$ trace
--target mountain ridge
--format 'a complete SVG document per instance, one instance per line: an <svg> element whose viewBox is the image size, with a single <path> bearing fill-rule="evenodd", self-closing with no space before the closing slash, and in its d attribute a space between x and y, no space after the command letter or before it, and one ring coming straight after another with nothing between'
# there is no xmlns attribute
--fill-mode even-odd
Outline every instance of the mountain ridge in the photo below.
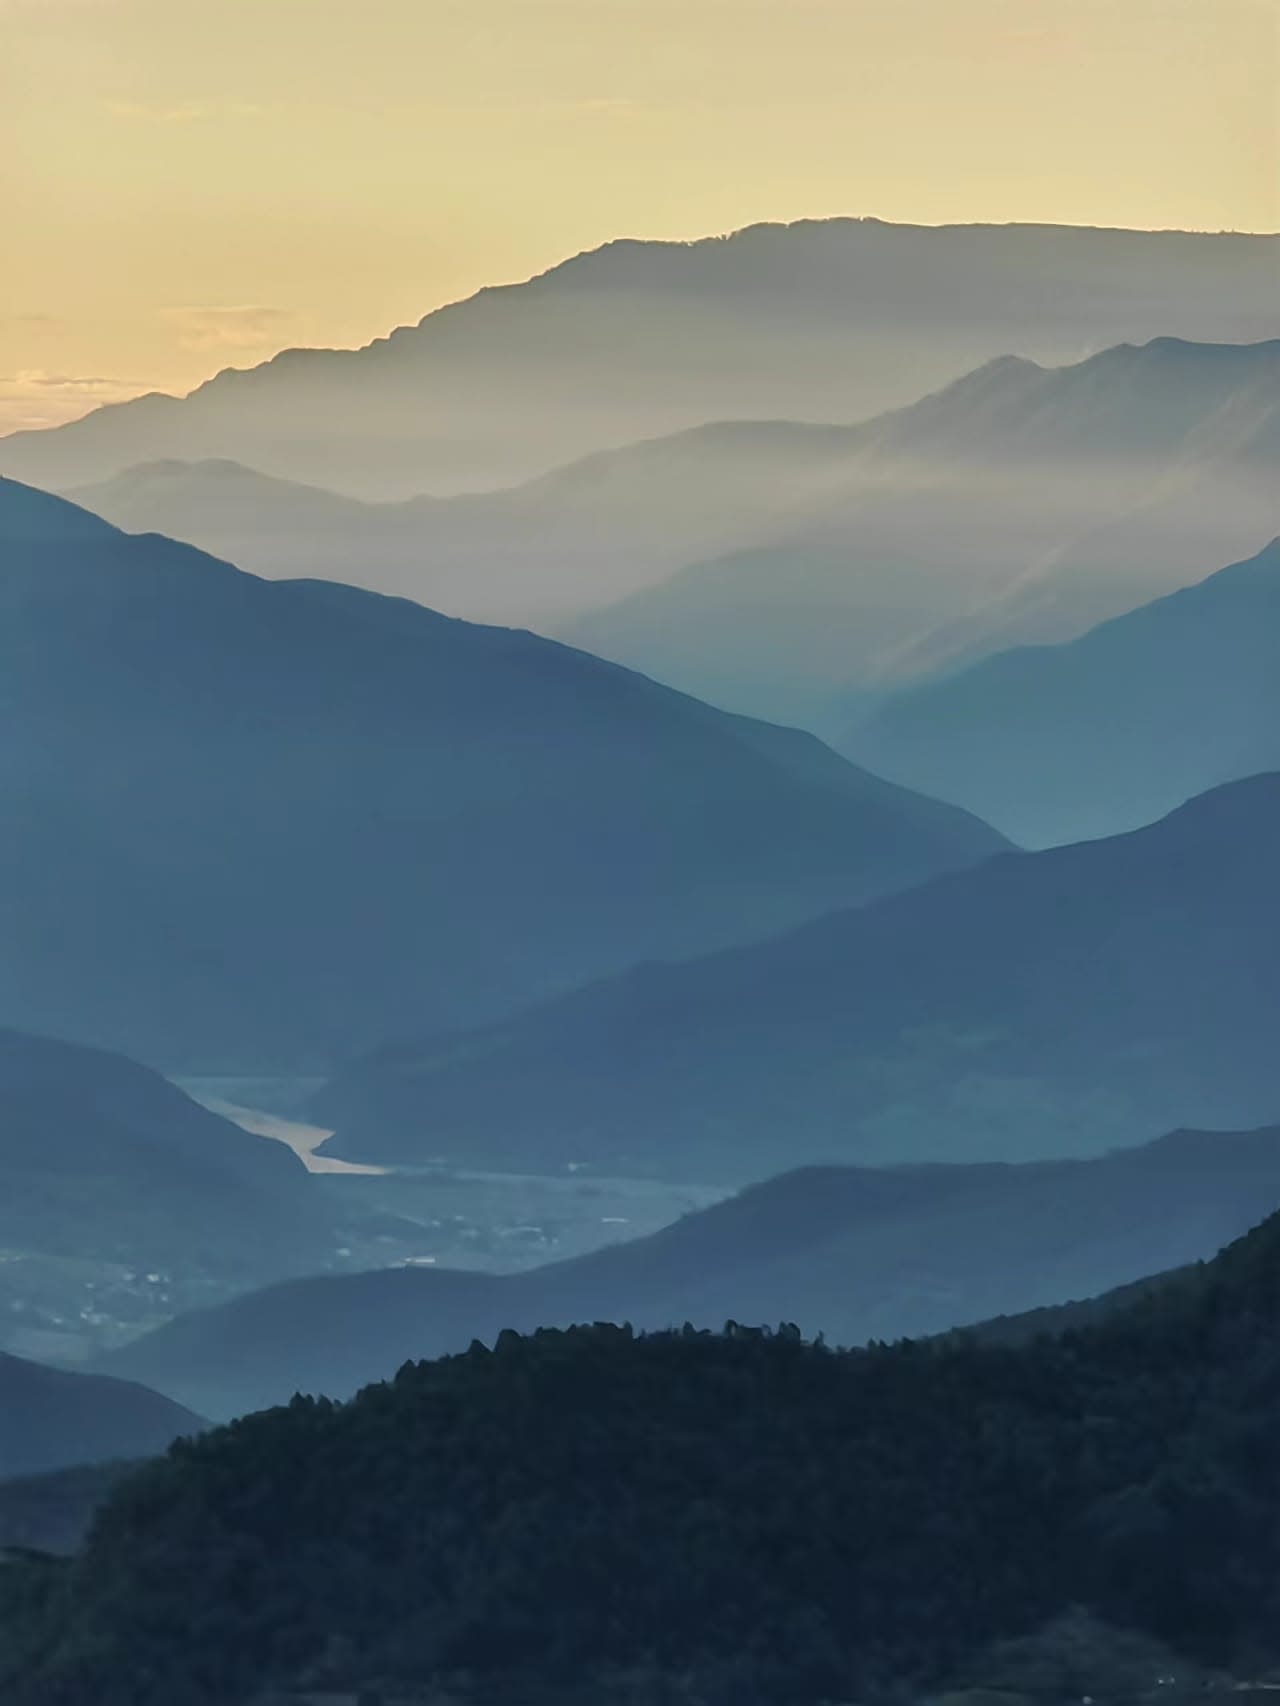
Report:
<svg viewBox="0 0 1280 1706"><path fill-rule="evenodd" d="M140 1458L162 1452L178 1437L200 1431L206 1424L194 1413L137 1383L101 1375L50 1368L0 1351L0 1480L36 1474L123 1458Z"/></svg>
<svg viewBox="0 0 1280 1706"><path fill-rule="evenodd" d="M1279 537L1254 556L1101 625L1072 642L999 653L954 676L893 697L839 742L844 751L914 787L943 782L942 793L997 822L1023 846L1043 846L1136 828L1210 785L1280 766L1280 640L1276 639L1280 591Z"/></svg>
<svg viewBox="0 0 1280 1706"><path fill-rule="evenodd" d="M89 538L63 539L71 505L0 481L0 538L5 544L3 669L13 711L1 751L14 804L13 827L0 846L10 950L0 984L0 1016L195 1071L339 1057L405 1023L458 1024L654 950L680 953L762 932L823 909L1000 849L1004 839L952 807L934 806L852 767L808 736L736 719L585 653L516 630L482 627L334 582L262 580L158 535L127 536L94 520ZM4 516L15 502L28 532L34 512L50 517L46 540L4 534Z"/></svg>
<svg viewBox="0 0 1280 1706"><path fill-rule="evenodd" d="M1273 332L1277 238L1031 226L921 227L878 221L834 220L751 226L725 237L682 243L625 242L564 261L534 279L485 289L354 351L286 351L252 369L227 368L183 400L154 395L52 431L0 441L0 470L38 484L69 485L105 477L159 449L233 456L267 471L371 494L475 489L508 483L594 448L725 416L855 419L898 404L1013 346L1032 356L1064 357L1155 332L1250 339ZM340 426L357 395L376 438ZM531 386L540 393L536 420L526 406ZM417 394L419 372L429 377L429 395ZM1060 286L1046 299L1046 276Z"/></svg>
<svg viewBox="0 0 1280 1706"><path fill-rule="evenodd" d="M833 732L845 696L890 691L948 673L1013 644L1061 641L1204 575L1206 567L1249 555L1280 529L1273 471L1280 456L1280 343L1200 345L1164 338L1105 350L1072 365L1047 368L1018 359L994 362L909 405L849 431L847 461L790 511L781 506L756 539L701 559L558 627L569 639L722 703Z"/></svg>
<svg viewBox="0 0 1280 1706"><path fill-rule="evenodd" d="M743 1182L799 1158L814 1160L937 1159L959 1151L971 1159L1028 1158L1028 1133L1037 1133L1038 1154L1083 1154L1187 1124L1236 1127L1268 1120L1279 1092L1264 1020L1280 997L1269 861L1280 854L1280 775L1270 774L1212 789L1155 824L1105 841L1000 857L860 908L841 911L765 941L675 965L650 965L595 984L474 1035L383 1051L341 1073L316 1099L317 1119L338 1130L330 1150L352 1158L406 1159L422 1152L426 1132L449 1133L449 1153L469 1165L584 1164Z"/></svg>
<svg viewBox="0 0 1280 1706"><path fill-rule="evenodd" d="M271 578L326 576L421 601L455 616L532 627L728 707L844 739L851 716L845 700L944 672L1016 640L1063 640L1254 550L1280 526L1272 476L1280 448L1280 342L1197 346L1164 337L1056 367L1003 356L902 407L850 427L781 421L715 421L590 454L519 485L483 494L368 504L221 461L155 461L67 494L124 528L168 533Z"/></svg>
<svg viewBox="0 0 1280 1706"><path fill-rule="evenodd" d="M104 1371L143 1380L207 1414L222 1417L286 1401L295 1390L343 1397L406 1361L464 1350L474 1338L490 1344L504 1327L526 1331L601 1319L656 1331L691 1321L698 1327L789 1320L837 1345L922 1337L973 1326L1007 1339L1040 1326L992 1319L1059 1306L1212 1255L1280 1202L1280 1126L1249 1133L1177 1132L1138 1148L1075 1162L955 1163L877 1169L808 1166L777 1176L643 1238L510 1275L416 1267L278 1284L167 1323L98 1361Z"/></svg>
<svg viewBox="0 0 1280 1706"><path fill-rule="evenodd" d="M195 1103L161 1075L115 1052L0 1028L0 1319L0 1348L60 1361L76 1359L169 1313L285 1275L332 1268L337 1250L354 1241L362 1215L352 1220L325 1196L295 1155Z"/></svg>

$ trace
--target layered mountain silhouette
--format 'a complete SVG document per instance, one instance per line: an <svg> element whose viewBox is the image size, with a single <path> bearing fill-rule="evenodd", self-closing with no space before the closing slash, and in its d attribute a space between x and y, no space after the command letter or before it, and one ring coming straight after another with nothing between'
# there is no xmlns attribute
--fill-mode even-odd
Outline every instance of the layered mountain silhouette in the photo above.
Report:
<svg viewBox="0 0 1280 1706"><path fill-rule="evenodd" d="M734 709L801 720L827 733L845 695L865 695L954 668L1015 643L1057 641L1202 577L1208 566L1252 554L1280 529L1280 344L1198 346L1163 337L1144 346L1114 348L1075 366L1047 370L1025 360L1001 359L919 403L850 433L845 467L812 486L804 502L749 547L701 562L565 627L567 638Z"/></svg>
<svg viewBox="0 0 1280 1706"><path fill-rule="evenodd" d="M166 532L271 577L318 574L404 595L463 618L531 624L731 706L842 729L844 695L930 672L1021 638L1054 640L1202 576L1207 567L1256 550L1280 525L1274 470L1280 460L1280 344L1193 346L1166 339L1055 370L1005 358L908 407L853 428L764 421L723 422L596 454L512 490L372 505L264 476L231 462L153 462L68 494L122 528Z"/></svg>
<svg viewBox="0 0 1280 1706"><path fill-rule="evenodd" d="M947 680L897 696L846 739L849 752L893 778L964 804L1030 847L1116 833L1149 822L1210 785L1280 767L1280 540L1255 557L1093 630L1073 643L1005 652Z"/></svg>
<svg viewBox="0 0 1280 1706"><path fill-rule="evenodd" d="M1169 334L1202 341L1274 337L1278 241L1272 237L1135 232L1043 226L912 227L857 218L758 226L694 243L620 241L574 258L523 284L485 290L356 351L289 350L249 372L226 370L184 400L155 395L107 408L52 432L14 434L0 445L0 471L19 479L60 488L104 478L156 457L233 458L270 474L379 497L507 485L604 446L725 418L851 420L899 405L1010 349L1047 362L1069 360L1104 346Z"/></svg>
<svg viewBox="0 0 1280 1706"><path fill-rule="evenodd" d="M1009 1349L968 1336L842 1353L805 1343L795 1327L646 1336L607 1326L501 1338L450 1360L409 1364L347 1405L303 1399L185 1444L115 1489L78 1560L17 1563L0 1604L0 1685L16 1706L91 1699L103 1706L168 1706L177 1677L191 1706L261 1698L264 1688L361 1690L383 1677L427 1688L465 1669L462 1695L618 1704L635 1698L817 1702L864 1697L877 1685L924 1698L964 1684L1017 1700L1076 1697L1198 1698L1207 1673L1246 1682L1275 1664L1273 1492L1280 1478L1279 1221L1274 1215L1178 1287L1146 1295L1087 1331ZM1129 1653L1125 1687L1108 1660Z"/></svg>
<svg viewBox="0 0 1280 1706"><path fill-rule="evenodd" d="M1280 995L1280 916L1273 901L1280 846L1280 776L1271 774L1212 790L1154 825L1126 836L1032 854L1007 855L880 903L828 916L775 939L683 965L647 965L480 1032L387 1048L337 1078L320 1097L317 1115L338 1129L331 1145L343 1156L405 1159L439 1152L477 1164L560 1166L570 1163L735 1180L756 1179L798 1160L1012 1159L1086 1153L1186 1124L1225 1128L1267 1121L1280 1097L1272 1021Z"/></svg>
<svg viewBox="0 0 1280 1706"><path fill-rule="evenodd" d="M721 714L609 664L525 633L469 626L415 605L324 582L265 582L160 536L129 537L64 502L7 481L0 486L4 616L0 661L6 696L3 772L9 819L0 849L6 952L0 978L0 1017L30 1029L83 1038L154 1061L200 1069L324 1061L410 1029L472 1021L653 953L685 955L756 935L988 855L1004 843L977 820L869 777L805 735Z"/></svg>
<svg viewBox="0 0 1280 1706"><path fill-rule="evenodd" d="M532 480L500 491L369 504L312 486L272 478L230 460L187 462L167 459L132 467L105 481L73 489L65 495L127 531L156 531L179 538L271 578L321 575L412 598L454 616L549 629L595 607L656 583L688 563L768 535L844 475L861 436L858 428L727 421L596 453Z"/></svg>
<svg viewBox="0 0 1280 1706"><path fill-rule="evenodd" d="M1141 1147L1086 1161L874 1169L810 1167L767 1181L650 1236L510 1277L415 1267L279 1284L176 1319L106 1357L102 1368L145 1381L216 1417L286 1401L295 1390L344 1396L411 1359L462 1350L476 1337L490 1343L500 1331L605 1319L641 1328L789 1320L844 1346L921 1335L1081 1299L1211 1255L1280 1202L1280 1128L1249 1133L1181 1132ZM1017 1322L1002 1321L998 1336L1017 1337Z"/></svg>
<svg viewBox="0 0 1280 1706"><path fill-rule="evenodd" d="M0 1479L117 1459L136 1459L161 1453L177 1437L195 1433L205 1425L197 1416L143 1386L103 1376L56 1369L0 1353Z"/></svg>
<svg viewBox="0 0 1280 1706"><path fill-rule="evenodd" d="M100 1264L152 1273L160 1291L176 1267L191 1283L201 1277L222 1296L227 1288L327 1266L336 1237L334 1210L289 1149L256 1137L196 1104L159 1075L116 1054L0 1029L0 1245L10 1260L0 1267L0 1344L26 1320L19 1260ZM181 1295L210 1295L193 1282ZM95 1306L93 1290L82 1290L86 1309Z"/></svg>

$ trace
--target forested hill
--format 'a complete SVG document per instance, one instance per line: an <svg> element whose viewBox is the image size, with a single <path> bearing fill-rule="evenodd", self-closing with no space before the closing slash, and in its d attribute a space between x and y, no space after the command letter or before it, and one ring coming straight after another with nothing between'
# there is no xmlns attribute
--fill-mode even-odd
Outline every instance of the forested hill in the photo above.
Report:
<svg viewBox="0 0 1280 1706"><path fill-rule="evenodd" d="M462 1699L499 1682L503 1698L617 1701L740 1706L880 1698L889 1687L925 1690L974 1671L988 1642L1036 1632L1070 1606L1086 1605L1107 1625L1167 1641L1191 1662L1254 1668L1276 1660L1280 1535L1273 1517L1280 1476L1280 1217L1274 1217L1191 1279L1086 1332L1006 1350L968 1338L837 1353L802 1342L796 1330L635 1337L625 1327L548 1332L402 1371L345 1406L304 1399L179 1446L119 1488L75 1563L13 1565L0 1574L0 1694L10 1706L234 1706L273 1688L441 1682Z"/></svg>

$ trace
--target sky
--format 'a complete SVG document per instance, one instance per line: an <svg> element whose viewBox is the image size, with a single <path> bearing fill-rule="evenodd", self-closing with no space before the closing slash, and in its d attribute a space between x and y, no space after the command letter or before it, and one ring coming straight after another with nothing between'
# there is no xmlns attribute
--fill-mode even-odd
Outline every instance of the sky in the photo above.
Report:
<svg viewBox="0 0 1280 1706"><path fill-rule="evenodd" d="M616 236L687 239L767 220L846 214L925 223L1022 220L1161 228L1280 230L1280 0L0 0L0 431L54 423L147 389L185 391L226 365L248 366L291 344L357 345L487 284L519 279Z"/></svg>

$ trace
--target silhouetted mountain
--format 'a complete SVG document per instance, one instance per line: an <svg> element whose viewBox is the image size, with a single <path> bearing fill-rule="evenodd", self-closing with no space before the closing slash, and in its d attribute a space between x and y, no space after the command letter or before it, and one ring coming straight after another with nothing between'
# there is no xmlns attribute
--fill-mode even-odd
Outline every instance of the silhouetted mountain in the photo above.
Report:
<svg viewBox="0 0 1280 1706"><path fill-rule="evenodd" d="M23 1166L81 1176L93 1166L111 1167L117 1155L130 1153L130 1169L149 1173L153 1179L167 1170L211 1188L215 1171L227 1181L285 1200L307 1175L297 1157L282 1144L266 1142L201 1106L154 1071L107 1051L0 1029L0 1152L7 1181Z"/></svg>
<svg viewBox="0 0 1280 1706"><path fill-rule="evenodd" d="M987 855L1004 843L977 820L877 781L803 735L726 716L611 665L525 633L468 626L414 605L323 582L264 582L160 536L128 537L57 500L4 481L0 484L3 620L0 661L8 711L2 751L8 822L0 846L4 941L0 1018L194 1068L325 1060L407 1029L472 1021L652 953L684 955L755 935Z"/></svg>
<svg viewBox="0 0 1280 1706"><path fill-rule="evenodd" d="M249 1281L323 1260L330 1241L330 1207L291 1150L252 1135L200 1106L157 1074L117 1055L0 1029L0 1245L11 1254L102 1260L146 1268L180 1263L240 1272Z"/></svg>
<svg viewBox="0 0 1280 1706"><path fill-rule="evenodd" d="M525 1330L586 1320L628 1321L638 1328L791 1320L841 1346L927 1334L1089 1296L1149 1274L1210 1256L1280 1202L1280 1127L1245 1134L1180 1132L1143 1147L1087 1161L872 1169L808 1168L769 1181L641 1239L510 1277L415 1267L277 1285L177 1319L111 1354L100 1366L146 1382L213 1416L227 1416L286 1401L297 1390L343 1397L409 1359L462 1350L475 1338L490 1342L505 1326Z"/></svg>
<svg viewBox="0 0 1280 1706"><path fill-rule="evenodd" d="M1034 854L1008 855L876 904L826 917L776 939L681 965L646 965L481 1032L388 1048L335 1079L316 1105L338 1155L405 1159L441 1152L477 1165L561 1166L568 1163L741 1181L805 1160L1015 1159L1094 1152L1178 1126L1245 1127L1273 1117L1280 1095L1273 1020L1280 1000L1280 916L1274 878L1280 859L1280 776L1270 775L1215 789L1155 825L1127 836Z"/></svg>
<svg viewBox="0 0 1280 1706"><path fill-rule="evenodd" d="M254 1136L196 1104L162 1077L117 1055L0 1029L0 1346L40 1356L57 1344L65 1354L106 1342L176 1312L285 1275L325 1270L369 1215L342 1213L285 1146Z"/></svg>
<svg viewBox="0 0 1280 1706"><path fill-rule="evenodd" d="M1055 1627L1074 1606L1089 1606L1095 1629L1144 1633L1195 1667L1239 1666L1247 1679L1275 1662L1276 1492L1280 1485L1280 1219L1273 1217L1179 1288L1155 1294L1092 1330L1005 1350L969 1337L836 1354L804 1343L796 1329L641 1337L609 1327L517 1337L442 1362L413 1364L345 1406L304 1399L184 1444L116 1489L78 1560L16 1564L0 1578L0 1682L13 1706L170 1706L240 1706L269 1689L432 1685L455 1698L756 1705L924 1695L955 1681L1011 1683L1014 1637L1038 1648L1038 1699L1075 1699L1096 1655L1075 1650L1045 1675ZM1160 1698L1168 1660L1148 1646L1136 1697Z"/></svg>
<svg viewBox="0 0 1280 1706"><path fill-rule="evenodd" d="M729 421L598 453L513 488L480 494L373 504L269 477L228 460L191 463L168 460L133 467L106 481L73 490L66 495L128 531L157 531L189 542L267 577L322 576L408 597L464 619L525 623L543 629L659 581L690 561L759 539L842 476L860 440L860 428Z"/></svg>
<svg viewBox="0 0 1280 1706"><path fill-rule="evenodd" d="M1280 767L1280 540L1254 558L1221 571L1201 583L1103 625L1067 646L1018 649L984 661L958 676L900 695L847 738L848 752L902 783L931 791L976 811L1024 845L1037 846L1116 833L1153 820L1189 797L1219 783Z"/></svg>
<svg viewBox="0 0 1280 1706"><path fill-rule="evenodd" d="M1203 576L1205 566L1250 554L1280 529L1280 343L1204 346L1162 338L1140 348L1118 347L1071 367L1047 371L1026 360L999 360L915 405L849 432L844 467L824 444L825 465L803 499L760 528L748 548L693 564L667 580L565 626L566 638L720 704L813 725L826 733L844 695L886 688L1016 643L1060 640Z"/></svg>
<svg viewBox="0 0 1280 1706"><path fill-rule="evenodd" d="M194 1433L205 1425L199 1417L140 1385L108 1377L58 1370L0 1353L0 1479L118 1458L141 1458L162 1452L177 1436Z"/></svg>
<svg viewBox="0 0 1280 1706"><path fill-rule="evenodd" d="M53 432L15 434L0 444L0 469L13 477L64 489L158 457L232 457L269 473L374 496L467 490L517 481L600 447L726 418L849 420L895 407L1010 349L1047 362L1164 333L1200 340L1274 337L1277 240L1272 237L1014 226L913 227L857 218L754 227L693 243L620 241L576 257L525 283L483 291L356 351L289 350L247 373L228 369L183 400L155 395L103 409Z"/></svg>
<svg viewBox="0 0 1280 1706"><path fill-rule="evenodd" d="M376 505L315 486L274 478L227 458L193 462L165 459L131 467L107 480L65 492L65 497L127 532L154 532L187 543L269 578L341 578L376 590L412 595L414 574L427 572L420 547L433 499ZM382 564L379 541L391 522L403 518L406 526L395 534L387 565ZM425 578L417 593L425 595Z"/></svg>

